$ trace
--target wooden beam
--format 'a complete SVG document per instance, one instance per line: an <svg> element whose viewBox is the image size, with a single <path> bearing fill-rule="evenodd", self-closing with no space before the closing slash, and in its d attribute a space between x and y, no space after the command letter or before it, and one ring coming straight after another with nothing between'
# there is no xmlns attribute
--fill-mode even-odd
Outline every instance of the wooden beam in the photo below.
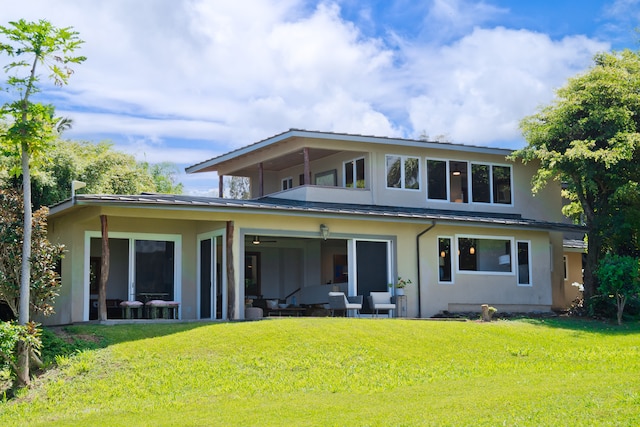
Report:
<svg viewBox="0 0 640 427"><path fill-rule="evenodd" d="M263 197L264 195L264 173L263 164L261 161L258 166L258 170L259 190L259 197Z"/></svg>
<svg viewBox="0 0 640 427"><path fill-rule="evenodd" d="M235 275L233 251L234 221L227 221L226 226L226 254L227 288L228 306L227 315L228 319L235 319L235 303L236 299L235 284Z"/></svg>
<svg viewBox="0 0 640 427"><path fill-rule="evenodd" d="M100 215L102 239L101 268L101 272L99 281L98 296L98 319L101 321L107 320L106 293L106 287L109 274L110 256L108 236L108 230L107 215Z"/></svg>
<svg viewBox="0 0 640 427"><path fill-rule="evenodd" d="M309 151L308 147L304 147L303 149L304 167L304 184L306 185L310 185L311 183L311 175L310 164Z"/></svg>
<svg viewBox="0 0 640 427"><path fill-rule="evenodd" d="M224 193L223 195L224 187L224 175L219 175L218 192L219 196L217 197L222 198L224 198Z"/></svg>

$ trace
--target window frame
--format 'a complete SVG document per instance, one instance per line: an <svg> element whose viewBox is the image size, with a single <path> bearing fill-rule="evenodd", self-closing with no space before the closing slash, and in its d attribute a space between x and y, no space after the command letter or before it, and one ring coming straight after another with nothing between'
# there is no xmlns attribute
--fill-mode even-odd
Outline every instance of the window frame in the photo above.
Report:
<svg viewBox="0 0 640 427"><path fill-rule="evenodd" d="M314 185L320 186L335 187L337 186L337 169L332 169L318 173L316 173L314 177ZM328 178L333 183L329 184L320 184L319 182L326 178Z"/></svg>
<svg viewBox="0 0 640 427"><path fill-rule="evenodd" d="M517 264L516 264L514 255L515 237L511 236L479 235L469 234L455 234L455 247L457 256L456 265L456 274L479 275L504 276L517 276L516 271ZM460 239L492 240L506 241L510 242L510 253L508 254L510 257L510 271L465 270L461 270L459 256L460 258Z"/></svg>
<svg viewBox="0 0 640 427"><path fill-rule="evenodd" d="M421 191L421 177L422 173L421 171L422 167L421 156L407 155L385 154L385 185L386 189L395 190ZM400 159L400 187L390 187L388 184L388 177L389 173L387 160L391 157ZM411 188L406 186L406 161L409 159L415 159L418 168L416 182L417 180L418 188Z"/></svg>
<svg viewBox="0 0 640 427"><path fill-rule="evenodd" d="M365 156L361 156L343 161L343 168L342 187L346 188L357 189L367 189L366 164L366 160ZM357 186L358 178L358 169L357 165L359 160L362 160L363 169L362 174L364 184L362 188ZM352 165L352 174L354 182L354 186L347 186L347 166L350 162Z"/></svg>
<svg viewBox="0 0 640 427"><path fill-rule="evenodd" d="M427 201L431 202L442 203L449 203L450 185L449 163L449 159L438 158L434 158L426 157L425 160L426 187L426 195ZM442 162L445 164L445 179L444 198L440 199L429 198L429 170L428 163L429 161Z"/></svg>
<svg viewBox="0 0 640 427"><path fill-rule="evenodd" d="M281 191L284 191L293 188L293 177L291 176L287 177L286 177L281 180Z"/></svg>
<svg viewBox="0 0 640 427"><path fill-rule="evenodd" d="M436 252L438 260L438 273L438 284L447 285L453 285L455 282L455 276L454 274L455 270L454 266L455 262L454 249L454 237L448 235L436 236ZM450 281L445 281L441 280L440 269L441 265L440 264L441 256L440 241L442 239L449 239L450 273L451 278Z"/></svg>
<svg viewBox="0 0 640 427"><path fill-rule="evenodd" d="M527 244L528 250L527 248L528 254L528 276L529 280L528 283L520 283L520 279L519 264L516 259L516 282L518 286L523 287L533 287L533 280L532 257L532 244L531 240L516 240L516 254L518 250L517 246L521 243Z"/></svg>
<svg viewBox="0 0 640 427"><path fill-rule="evenodd" d="M506 207L513 207L515 195L514 192L514 170L513 165L509 164L468 160L452 158L425 157L426 193L426 198L428 202L433 202L437 203L442 202L453 204L493 206ZM468 193L466 202L458 203L451 200L451 178L452 174L451 165L452 161L454 163L467 163L466 176L467 174L466 187ZM442 162L445 164L445 172L446 180L445 185L445 198L441 199L429 198L429 161ZM488 167L489 171L489 202L474 201L474 193L473 188L474 184L473 177L473 171L474 165ZM496 201L494 186L494 168L503 167L509 169L509 179L510 203L501 203ZM386 160L385 162L385 173L386 171Z"/></svg>

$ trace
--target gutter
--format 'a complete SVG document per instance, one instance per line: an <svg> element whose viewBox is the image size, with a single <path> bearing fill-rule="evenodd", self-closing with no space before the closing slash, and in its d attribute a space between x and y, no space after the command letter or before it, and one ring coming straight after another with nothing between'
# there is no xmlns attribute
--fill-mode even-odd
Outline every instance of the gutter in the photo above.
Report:
<svg viewBox="0 0 640 427"><path fill-rule="evenodd" d="M430 226L421 232L416 236L416 243L417 265L417 278L418 300L418 318L421 318L421 280L420 257L420 246L419 241L421 237L432 229L437 225L434 219Z"/></svg>

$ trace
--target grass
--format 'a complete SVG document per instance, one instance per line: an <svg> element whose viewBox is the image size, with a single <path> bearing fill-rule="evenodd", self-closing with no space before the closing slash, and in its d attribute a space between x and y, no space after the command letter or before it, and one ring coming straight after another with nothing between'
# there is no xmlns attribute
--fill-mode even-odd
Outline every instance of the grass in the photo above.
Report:
<svg viewBox="0 0 640 427"><path fill-rule="evenodd" d="M95 325L69 327L68 333L101 336L104 348L82 350L36 381L35 385L13 400L0 403L0 426L77 425L286 426L413 426L424 425L443 426L478 425L541 426L640 425L640 325L636 323L619 327L599 322L566 319L503 321L486 324L474 322L445 322L375 319L291 318L255 322L101 326Z"/></svg>

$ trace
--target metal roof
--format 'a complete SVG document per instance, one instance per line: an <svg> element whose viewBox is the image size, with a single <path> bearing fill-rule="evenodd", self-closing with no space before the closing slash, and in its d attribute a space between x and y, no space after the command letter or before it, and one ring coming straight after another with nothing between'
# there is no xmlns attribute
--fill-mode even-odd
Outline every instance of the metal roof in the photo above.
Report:
<svg viewBox="0 0 640 427"><path fill-rule="evenodd" d="M335 216L344 217L348 216L379 220L405 222L437 221L454 222L491 226L528 228L563 231L583 231L582 227L568 224L525 219L521 215L478 212L468 212L452 210L335 203L298 201L268 197L258 199L246 200L159 194L142 194L140 195L79 195L51 207L50 216L56 216L76 206L116 206L136 208L144 207L159 209L200 210L248 212L265 214L295 215L328 217Z"/></svg>
<svg viewBox="0 0 640 427"><path fill-rule="evenodd" d="M448 142L437 142L421 140L354 134L305 130L292 128L287 131L239 148L188 167L184 170L188 173L195 173L204 169L260 149L290 138L299 137L321 139L329 139L356 142L376 143L381 144L410 146L424 148L433 148L457 151L485 153L506 156L511 154L513 150L508 149L459 144Z"/></svg>

